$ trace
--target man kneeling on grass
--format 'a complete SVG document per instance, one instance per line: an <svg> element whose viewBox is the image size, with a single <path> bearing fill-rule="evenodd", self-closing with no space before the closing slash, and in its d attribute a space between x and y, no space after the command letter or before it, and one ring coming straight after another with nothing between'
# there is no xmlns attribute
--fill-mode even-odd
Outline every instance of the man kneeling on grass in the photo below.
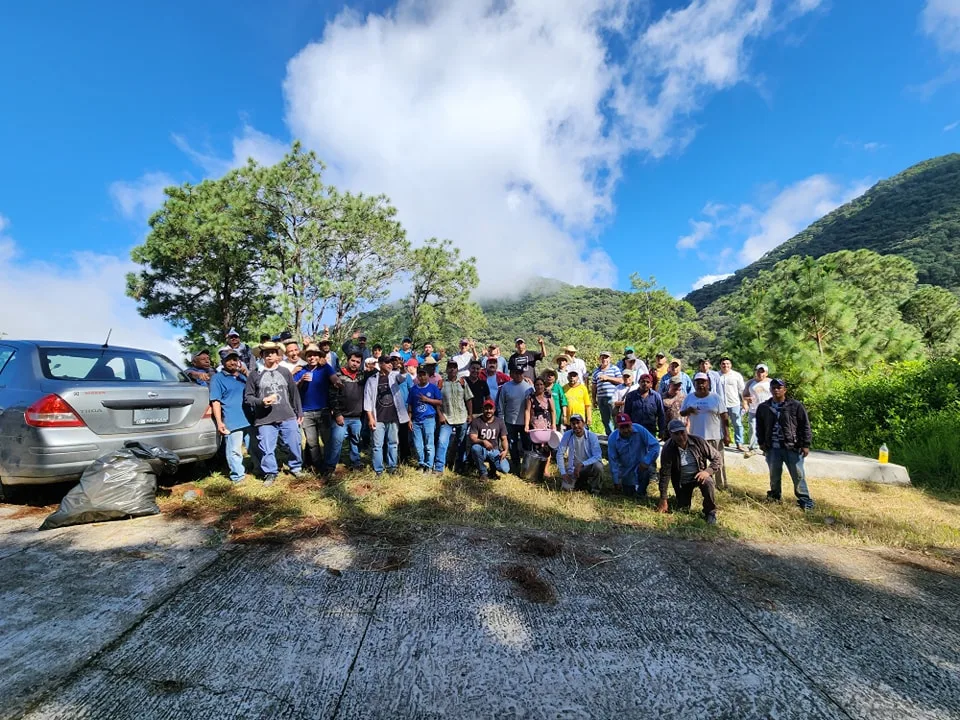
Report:
<svg viewBox="0 0 960 720"><path fill-rule="evenodd" d="M568 491L588 489L593 494L598 494L602 475L602 454L597 434L588 429L581 414L576 413L570 416L571 429L565 432L557 450L557 462L562 481L561 488Z"/></svg>
<svg viewBox="0 0 960 720"><path fill-rule="evenodd" d="M683 420L675 419L667 427L670 437L661 451L661 465L659 477L660 500L657 512L668 512L667 493L668 481L673 485L678 509L690 510L694 488L699 487L703 496L703 514L708 524L716 524L716 491L714 476L720 471L721 465L719 454L716 448L702 438L689 435Z"/></svg>
<svg viewBox="0 0 960 720"><path fill-rule="evenodd" d="M617 430L608 438L608 456L615 490L622 490L625 495L641 498L646 497L649 484L656 470L656 462L660 449L657 439L644 427L631 421L630 416L625 413L621 413L616 416Z"/></svg>
<svg viewBox="0 0 960 720"><path fill-rule="evenodd" d="M487 464L492 468L488 476L497 479L498 473L507 473L511 470L507 459L508 451L507 429L503 419L495 416L495 404L492 399L488 398L483 401L481 416L473 419L468 429L469 439L472 443L470 454L477 466L481 479L488 479Z"/></svg>

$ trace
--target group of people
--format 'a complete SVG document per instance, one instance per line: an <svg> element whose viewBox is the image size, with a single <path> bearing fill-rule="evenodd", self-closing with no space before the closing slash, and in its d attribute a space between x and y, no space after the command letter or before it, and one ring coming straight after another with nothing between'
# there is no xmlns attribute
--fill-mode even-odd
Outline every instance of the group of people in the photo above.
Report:
<svg viewBox="0 0 960 720"><path fill-rule="evenodd" d="M471 464L484 480L512 470L519 475L525 453L556 462L562 488L598 492L603 474L602 438L590 429L596 408L606 437L608 461L614 487L625 494L645 497L650 483L658 477L660 511L667 511L667 486L672 484L679 508L689 508L693 490L700 487L706 521L715 523L716 489L727 487L723 448L733 445L745 454L764 453L770 472L769 500L780 501L783 465L791 475L798 504L805 509L814 507L804 478L803 460L809 452L812 435L806 411L801 402L787 397L785 380L770 377L767 365L757 364L749 381L733 368L730 358L722 358L717 372L708 359L700 359L693 377L684 371L682 361L658 353L650 367L628 346L617 363L608 351L601 352L591 373L573 345L566 345L549 363L543 337L537 339L538 350L529 350L522 336L515 339L515 352L505 359L495 343L482 350L466 337L450 357L427 342L419 352L406 337L388 353L357 331L336 352L327 337L301 345L293 336L263 337L255 350L246 345L233 329L217 354L221 366L215 371L209 351L198 352L185 372L195 382L209 386L213 416L224 443L231 480L241 482L245 475L241 450L245 446L266 486L274 483L279 470L276 453L278 441L287 448L289 472L297 476L307 464L315 474L330 475L341 461L344 442L348 443L348 468L361 468L361 450L369 444L374 473L395 473L408 458L424 473L462 472ZM749 445L744 444L743 414L749 420Z"/></svg>

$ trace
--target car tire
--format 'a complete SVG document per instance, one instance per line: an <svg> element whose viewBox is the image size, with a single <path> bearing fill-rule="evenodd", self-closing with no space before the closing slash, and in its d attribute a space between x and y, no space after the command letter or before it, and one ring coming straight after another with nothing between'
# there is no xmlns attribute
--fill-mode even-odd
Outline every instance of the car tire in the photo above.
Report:
<svg viewBox="0 0 960 720"><path fill-rule="evenodd" d="M2 494L2 501L6 503L17 503L23 496L23 492L19 486L5 484L0 481L0 494Z"/></svg>

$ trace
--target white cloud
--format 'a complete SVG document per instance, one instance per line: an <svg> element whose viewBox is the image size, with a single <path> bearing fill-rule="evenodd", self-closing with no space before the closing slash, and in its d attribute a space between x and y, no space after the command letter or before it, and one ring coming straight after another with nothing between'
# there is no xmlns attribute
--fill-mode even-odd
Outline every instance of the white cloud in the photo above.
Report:
<svg viewBox="0 0 960 720"><path fill-rule="evenodd" d="M165 188L176 184L172 177L162 172L148 172L135 181L117 181L112 183L108 190L116 208L124 218L144 220L148 217L163 204L165 197L163 192Z"/></svg>
<svg viewBox="0 0 960 720"><path fill-rule="evenodd" d="M42 339L102 343L112 327L111 344L129 346L159 351L178 363L182 362L182 350L167 325L161 321L145 319L138 314L134 301L124 295L126 273L136 269L133 263L114 256L80 252L71 254L69 263L61 265L20 259L14 240L2 233L7 220L0 215L0 300L0 333L11 338ZM45 292L37 292L37 288L45 288Z"/></svg>
<svg viewBox="0 0 960 720"><path fill-rule="evenodd" d="M955 121L943 127L943 132L950 132L956 129L960 125L960 121Z"/></svg>
<svg viewBox="0 0 960 720"><path fill-rule="evenodd" d="M676 247L679 249L689 249L696 248L702 241L710 236L714 227L711 222L690 220L693 230L690 234L682 237L677 242ZM704 212L708 211L705 207Z"/></svg>
<svg viewBox="0 0 960 720"><path fill-rule="evenodd" d="M862 194L869 187L864 181L845 188L826 175L818 174L804 179L784 189L773 198L766 210L757 216L755 232L746 239L739 254L739 258L744 264L751 263L793 236L813 222L842 204Z"/></svg>
<svg viewBox="0 0 960 720"><path fill-rule="evenodd" d="M280 161L289 149L287 144L244 123L239 136L235 136L232 141L232 155L228 158L222 158L211 152L202 152L195 149L182 135L172 133L171 138L175 145L210 176L219 177L232 169L245 165L250 157L262 165L271 165Z"/></svg>
<svg viewBox="0 0 960 720"><path fill-rule="evenodd" d="M710 94L746 79L750 42L772 29L771 0L696 0L649 23L635 0L529 0L505 3L497 0L404 0L385 14L344 12L326 26L322 40L307 45L288 65L284 87L288 126L331 166L331 180L352 190L389 194L412 238L449 237L468 254L477 255L484 295L517 290L531 275L545 275L580 283L610 284L617 273L608 256L591 242L613 209L612 194L625 154L639 150L659 156L686 143L693 135L690 117ZM611 53L608 38L627 47L627 53ZM819 4L806 0L801 12Z"/></svg>
<svg viewBox="0 0 960 720"><path fill-rule="evenodd" d="M696 280L692 286L691 290L697 290L703 287L725 279L732 276L734 273L726 273L724 274L710 274L702 276Z"/></svg>
<svg viewBox="0 0 960 720"><path fill-rule="evenodd" d="M944 53L960 53L960 3L955 0L927 0L921 14L921 27L926 34L932 37L939 50Z"/></svg>

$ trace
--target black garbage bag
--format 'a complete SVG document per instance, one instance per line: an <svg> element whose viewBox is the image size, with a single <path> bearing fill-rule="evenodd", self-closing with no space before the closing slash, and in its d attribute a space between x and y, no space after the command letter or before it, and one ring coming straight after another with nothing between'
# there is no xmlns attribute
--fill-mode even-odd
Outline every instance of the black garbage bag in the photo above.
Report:
<svg viewBox="0 0 960 720"><path fill-rule="evenodd" d="M128 442L124 448L107 454L94 461L84 472L78 485L71 489L63 499L58 509L44 520L39 530L53 529L66 526L156 514L160 512L156 499L157 475L175 472L179 464L179 457L171 451L139 442Z"/></svg>
<svg viewBox="0 0 960 720"><path fill-rule="evenodd" d="M535 451L527 451L522 454L521 471L521 475L525 480L538 483L543 482L547 459L539 453Z"/></svg>

